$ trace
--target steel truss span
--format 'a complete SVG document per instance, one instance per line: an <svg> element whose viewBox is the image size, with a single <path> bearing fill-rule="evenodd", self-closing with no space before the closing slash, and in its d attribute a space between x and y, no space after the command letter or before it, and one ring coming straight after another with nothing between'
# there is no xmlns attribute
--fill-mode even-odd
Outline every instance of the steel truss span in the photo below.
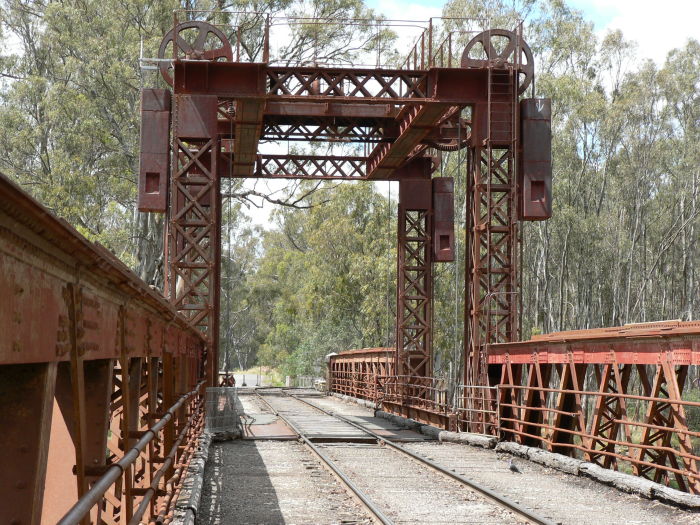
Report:
<svg viewBox="0 0 700 525"><path fill-rule="evenodd" d="M0 285L12 295L9 305L0 309L0 420L3 429L0 445L4 449L1 523L26 523L55 522L81 497L80 504L69 523L126 523L141 516L147 519L170 513L174 494L162 491L167 485L176 486L192 453L201 428L200 382L206 358L206 340L158 293L150 288L103 247L94 245L5 178L0 175Z"/></svg>
<svg viewBox="0 0 700 525"><path fill-rule="evenodd" d="M483 386L463 385L455 396L434 378L397 375L388 349L380 348L348 351L332 356L329 361L329 391L372 401L390 412L450 430L484 433L577 458L611 469L625 469L641 477L695 494L700 493L699 456L692 443L700 434L688 426L689 415L700 412L700 402L683 400L682 396L691 367L700 365L700 323L674 321L548 334L529 341L487 345L485 350L489 384Z"/></svg>

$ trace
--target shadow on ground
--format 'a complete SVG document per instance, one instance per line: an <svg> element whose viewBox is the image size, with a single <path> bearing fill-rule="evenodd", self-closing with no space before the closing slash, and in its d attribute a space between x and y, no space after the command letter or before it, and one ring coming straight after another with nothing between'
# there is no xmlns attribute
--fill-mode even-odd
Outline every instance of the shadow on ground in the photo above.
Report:
<svg viewBox="0 0 700 525"><path fill-rule="evenodd" d="M213 443L210 449L209 460L205 469L203 491L197 521L197 525L261 524L283 524L285 521L280 510L278 498L269 476L266 466L253 441L236 440L231 442Z"/></svg>

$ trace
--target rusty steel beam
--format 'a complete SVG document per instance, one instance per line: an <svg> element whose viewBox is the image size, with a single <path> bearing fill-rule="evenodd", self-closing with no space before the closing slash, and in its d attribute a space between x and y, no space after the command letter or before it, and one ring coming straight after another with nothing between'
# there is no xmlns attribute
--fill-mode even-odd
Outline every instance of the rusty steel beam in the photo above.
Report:
<svg viewBox="0 0 700 525"><path fill-rule="evenodd" d="M576 350L570 353L566 362L550 362L544 352L530 355L528 361L510 362L509 356L490 365L489 375L501 374L497 385L486 390L498 392L498 404L486 404L481 421L469 422L469 427L495 432L501 438L594 462L604 467L617 470L624 466L639 476L696 494L700 492L700 456L693 447L693 439L700 438L700 432L689 428L686 415L689 410L700 410L700 402L684 400L682 396L690 365L676 363L682 353L673 353L679 341L690 341L686 348L697 348L700 334L697 323L675 323L665 327L685 334L658 335L664 328L662 324L645 329L649 333L657 333L652 342L657 348L657 364L621 364L616 362L616 340L608 338L605 343L610 352L606 355L596 353L587 358L582 333L550 334L539 341L574 336ZM390 412L448 429L459 423L460 406L451 406L445 393L431 377L399 376L393 371L384 375L384 369L391 368L393 354L383 349L365 349L345 352L329 357L329 391L374 401ZM618 337L617 344L626 345L624 332ZM644 340L643 330L635 330L638 340ZM512 345L503 344L489 346L498 350ZM606 330L590 331L599 335Z"/></svg>
<svg viewBox="0 0 700 525"><path fill-rule="evenodd" d="M45 363L0 365L0 422L3 430L0 434L0 445L3 451L3 475L0 484L0 521L4 523L22 523L38 525L42 519L44 488L47 467L53 402L57 362Z"/></svg>
<svg viewBox="0 0 700 525"><path fill-rule="evenodd" d="M363 180L367 178L365 172L366 157L302 156L304 155L261 155L256 166L255 176L262 178L286 178L311 179Z"/></svg>
<svg viewBox="0 0 700 525"><path fill-rule="evenodd" d="M201 334L189 329L187 323L160 293L150 288L104 247L87 240L63 220L59 219L0 173L0 287L12 292L7 307L0 310L0 365L70 361L70 347L75 344L86 360L119 358L115 337L119 306L124 304L134 322L131 349L134 355L148 355L146 336L150 325L152 332L162 331L183 334L183 346L202 346ZM71 344L68 284L73 285L80 298L76 320L77 326L76 340ZM38 319L42 322L42 330L32 329ZM161 348L153 348L154 356L162 353Z"/></svg>
<svg viewBox="0 0 700 525"><path fill-rule="evenodd" d="M430 176L434 168L433 159L429 157L419 157L400 169L398 224L397 295L396 339L397 348L395 372L401 376L426 377L432 375L432 299L433 285L431 236L432 232L432 185Z"/></svg>
<svg viewBox="0 0 700 525"><path fill-rule="evenodd" d="M261 138L266 140L287 141L297 141L369 144L391 140L396 137L394 119L367 121L331 118L327 119L276 119L266 118Z"/></svg>
<svg viewBox="0 0 700 525"><path fill-rule="evenodd" d="M142 380L145 367L137 364L149 360L151 374L157 375L163 357L196 370L205 354L205 339L158 292L154 291L101 246L89 242L66 223L57 218L5 177L0 175L0 285L10 293L0 312L0 411L3 427L0 444L8 454L3 477L8 484L0 493L0 521L22 523L56 522L75 500L66 500L86 493L114 462L123 456L134 435L163 411L161 387L154 383L149 391ZM149 478L142 473L157 470L157 453L144 457L101 497L100 517L105 522L121 521L134 506L140 489ZM115 365L129 361L134 372L129 382ZM131 394L130 414L123 401L126 383ZM149 409L138 414L132 407L142 399ZM194 386L198 377L189 375L187 383ZM130 487L131 499L125 490Z"/></svg>
<svg viewBox="0 0 700 525"><path fill-rule="evenodd" d="M400 134L392 143L379 143L370 154L367 163L367 179L388 179L398 167L404 164L414 151L417 146L429 135L432 130L452 107L445 104L423 104L412 106L405 106L397 118L397 124Z"/></svg>
<svg viewBox="0 0 700 525"><path fill-rule="evenodd" d="M302 101L292 104L269 100L265 108L265 115L271 120L282 122L298 119L346 119L350 121L364 121L392 119L398 115L399 109L393 104L387 103L383 104L314 102L306 102Z"/></svg>
<svg viewBox="0 0 700 525"><path fill-rule="evenodd" d="M167 268L166 289L171 302L189 321L190 325L201 329L208 341L207 375L211 384L215 383L218 372L220 237L220 181L218 169L220 147L217 131L218 98L210 95L176 95L174 103L173 132L173 165L167 225L166 253Z"/></svg>
<svg viewBox="0 0 700 525"><path fill-rule="evenodd" d="M488 385L485 345L513 341L518 337L517 295L519 290L518 275L517 178L516 174L517 158L517 86L515 82L516 73L508 69L488 68L489 95L486 103L477 105L474 110L468 170L467 213L467 263L465 268L468 291L465 295L465 339L467 346L465 350L464 384L469 385Z"/></svg>
<svg viewBox="0 0 700 525"><path fill-rule="evenodd" d="M670 321L555 333L537 336L530 341L487 345L489 367L501 369L501 432L510 439L569 455L578 453L588 460L616 470L622 462L629 464L636 475L667 484L674 482L680 489L695 493L700 492L699 457L693 450L691 437L700 437L700 433L689 430L685 410L700 404L683 401L682 394L690 366L700 364L700 322ZM583 386L594 382L594 391L586 391ZM558 377L558 385L549 378L555 372Z"/></svg>
<svg viewBox="0 0 700 525"><path fill-rule="evenodd" d="M333 180L366 180L365 165L366 161L365 157L317 155L282 155L266 154L258 156L252 176L254 178L310 179L317 180L329 179ZM231 160L234 155L224 150L220 155L219 176L223 178L230 177L235 177Z"/></svg>
<svg viewBox="0 0 700 525"><path fill-rule="evenodd" d="M613 352L615 361L620 365L657 365L665 355L678 365L700 365L700 322L696 321L686 322L673 321L661 323L637 324L599 329L559 332L535 337L528 341L488 345L488 364L493 365L501 365L506 363L523 364L531 363L535 359L542 363L554 363L558 364L571 362L591 364L602 364L609 363Z"/></svg>
<svg viewBox="0 0 700 525"><path fill-rule="evenodd" d="M234 121L235 125L233 169L232 176L237 177L250 177L253 173L257 155L258 145L263 123L263 114L266 100L258 98L236 100L235 106L235 116Z"/></svg>

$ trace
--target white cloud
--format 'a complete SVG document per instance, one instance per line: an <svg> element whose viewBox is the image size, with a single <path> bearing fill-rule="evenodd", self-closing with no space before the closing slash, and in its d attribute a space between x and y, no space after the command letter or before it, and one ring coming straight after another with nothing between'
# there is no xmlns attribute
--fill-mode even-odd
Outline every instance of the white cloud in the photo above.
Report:
<svg viewBox="0 0 700 525"><path fill-rule="evenodd" d="M404 2L400 0L370 0L366 2L371 8L386 16L390 20L406 20L421 21L425 23L432 17L437 17L441 16L442 10L442 6L426 5L421 3L411 2ZM426 0L426 3L430 1Z"/></svg>
<svg viewBox="0 0 700 525"><path fill-rule="evenodd" d="M644 59L649 58L662 65L668 52L675 48L682 47L689 38L700 39L700 26L698 22L700 15L700 2L696 0L634 0L578 0L573 3L587 15L594 13L605 14L608 22L596 25L602 35L609 30L620 29L627 39L635 41L638 45L638 57Z"/></svg>

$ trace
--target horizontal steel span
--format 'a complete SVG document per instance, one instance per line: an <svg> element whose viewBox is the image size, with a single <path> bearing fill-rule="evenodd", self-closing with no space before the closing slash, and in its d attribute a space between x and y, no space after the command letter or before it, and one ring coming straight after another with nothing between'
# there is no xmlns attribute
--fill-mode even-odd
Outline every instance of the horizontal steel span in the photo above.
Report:
<svg viewBox="0 0 700 525"><path fill-rule="evenodd" d="M84 360L118 358L121 351L117 335L123 322L126 350L131 357L161 356L166 341L170 352L195 356L202 352L204 340L200 332L191 328L187 322L161 294L147 285L108 250L99 244L90 242L65 221L56 217L47 209L4 176L0 176L0 289L10 293L9 308L0 308L0 365L42 362L70 361L71 344L76 345ZM75 334L71 333L71 322L76 322ZM76 309L74 321L71 308Z"/></svg>
<svg viewBox="0 0 700 525"><path fill-rule="evenodd" d="M614 470L624 465L636 475L693 493L700 493L699 456L692 442L700 433L688 426L688 414L700 411L700 403L682 398L691 367L700 363L700 323L671 321L548 334L537 337L530 341L487 345L488 385L460 385L456 395L448 391L445 382L435 378L397 375L391 364L391 349L370 349L354 350L331 356L329 363L329 387L331 391L373 401L390 412L449 429L494 434L504 439L576 457Z"/></svg>
<svg viewBox="0 0 700 525"><path fill-rule="evenodd" d="M522 363L572 363L604 364L611 363L624 364L657 365L663 361L667 361L676 365L700 365L700 321L687 322L675 321L633 324L617 327L559 332L536 336L528 341L488 345L488 364Z"/></svg>
<svg viewBox="0 0 700 525"><path fill-rule="evenodd" d="M153 517L161 510L167 513L174 493L165 489L176 485L183 469L175 466L186 465L201 429L199 389L188 397L186 402L176 402L200 383L205 362L205 339L158 292L150 288L106 249L88 240L0 174L0 287L4 295L0 311L0 449L3 453L3 476L0 482L0 523L55 522L93 486L102 487L80 503L88 519L107 523L128 522L135 516Z"/></svg>

